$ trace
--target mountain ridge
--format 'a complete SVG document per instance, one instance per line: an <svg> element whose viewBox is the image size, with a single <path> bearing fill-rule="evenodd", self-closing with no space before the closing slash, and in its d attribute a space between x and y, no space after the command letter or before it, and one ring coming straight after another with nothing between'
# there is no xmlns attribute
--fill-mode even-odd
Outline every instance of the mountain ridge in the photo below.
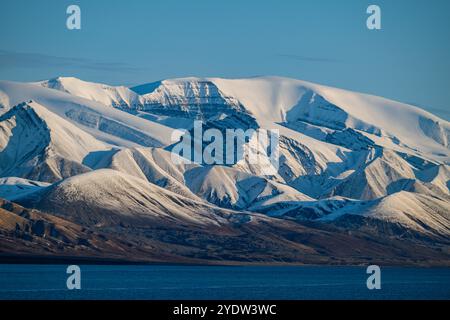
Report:
<svg viewBox="0 0 450 320"><path fill-rule="evenodd" d="M157 242L158 252L163 256L194 240L196 249L175 255L181 259L191 259L198 249L205 260L213 258L203 251L215 243L219 259L270 260L270 256L297 262L299 257L312 261L364 261L364 253L376 255L380 241L399 249L403 240L417 251L417 259L423 259L424 246L431 246L433 258L449 262L450 210L450 150L449 145L450 123L416 107L383 98L281 77L259 77L243 79L195 78L170 79L130 88L86 82L75 78L61 77L29 84L0 81L0 192L0 196L32 210L37 210L95 230L106 228L114 241L129 237L136 247L146 236ZM196 163L173 164L171 136L175 129L192 130L194 121L201 121L205 128L230 129L279 130L279 168L268 176L262 166L252 163L245 157L227 165ZM310 245L301 232L327 238L326 244L333 247L332 238L348 234L351 242L353 233L369 239L359 253L350 254L341 247L331 250L336 257L322 255L318 241ZM401 262L403 257L390 250L387 260ZM237 240L241 232L249 249L241 248ZM223 236L219 243L213 240L212 229ZM413 249L405 261L412 263L415 254ZM264 254L260 246L266 245L272 249ZM291 248L294 256L282 248L283 244ZM234 255L231 243L241 249ZM256 245L256 239L270 241ZM263 230L267 235L256 235Z"/></svg>

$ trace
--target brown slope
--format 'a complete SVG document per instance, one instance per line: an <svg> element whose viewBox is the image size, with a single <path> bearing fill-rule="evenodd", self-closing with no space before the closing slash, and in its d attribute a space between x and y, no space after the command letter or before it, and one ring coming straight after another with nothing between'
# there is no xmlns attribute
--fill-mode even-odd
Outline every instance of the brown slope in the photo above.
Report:
<svg viewBox="0 0 450 320"><path fill-rule="evenodd" d="M34 261L38 258L49 258L69 261L83 259L107 262L116 261L153 263L236 264L332 264L346 265L377 263L384 265L450 265L450 257L448 247L432 247L415 242L378 238L357 232L349 233L329 226L317 225L304 225L291 221L274 219L259 215L248 216L244 214L229 215L228 224L212 226L198 225L189 226L160 224L148 225L121 225L99 228L79 224L34 210L30 210L9 202L1 201L0 222L0 261Z"/></svg>

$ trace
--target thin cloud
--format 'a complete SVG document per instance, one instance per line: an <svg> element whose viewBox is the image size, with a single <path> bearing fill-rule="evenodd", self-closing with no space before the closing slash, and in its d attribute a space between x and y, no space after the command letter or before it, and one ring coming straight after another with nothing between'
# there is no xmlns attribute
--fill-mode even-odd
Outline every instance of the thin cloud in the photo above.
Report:
<svg viewBox="0 0 450 320"><path fill-rule="evenodd" d="M125 63L117 62L103 62L90 59L81 58L65 57L54 56L36 53L23 53L0 50L0 69L17 68L69 68L110 72L137 72L142 71L142 68L138 68Z"/></svg>

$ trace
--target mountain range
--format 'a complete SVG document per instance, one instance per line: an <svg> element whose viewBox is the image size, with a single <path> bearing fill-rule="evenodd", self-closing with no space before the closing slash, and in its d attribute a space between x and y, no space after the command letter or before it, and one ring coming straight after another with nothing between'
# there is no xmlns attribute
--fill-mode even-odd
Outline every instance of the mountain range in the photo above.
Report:
<svg viewBox="0 0 450 320"><path fill-rule="evenodd" d="M414 106L374 96L281 77L258 77L245 79L189 78L165 80L129 88L88 82L76 78L61 77L33 83L0 81L0 254L0 260L23 259L91 259L97 261L226 264L258 263L285 264L357 264L450 265L450 123ZM227 165L210 165L199 162L174 162L172 134L177 129L192 130L195 121L201 121L206 128L231 129L277 130L279 134L279 168L269 176L262 167L244 158Z"/></svg>

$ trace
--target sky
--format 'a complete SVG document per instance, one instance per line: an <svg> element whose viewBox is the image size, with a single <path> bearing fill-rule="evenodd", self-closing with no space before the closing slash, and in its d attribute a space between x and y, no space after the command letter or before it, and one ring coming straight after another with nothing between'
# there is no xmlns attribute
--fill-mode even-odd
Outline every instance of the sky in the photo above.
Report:
<svg viewBox="0 0 450 320"><path fill-rule="evenodd" d="M79 1L71 0L0 0L0 79L18 81L35 81L61 76L73 76L88 81L131 86L169 78L192 76L236 78L269 75L284 76L386 97L419 106L445 119L450 121L450 1L446 0L302 0L83 0ZM371 3L381 7L382 30L368 30L366 26L367 8ZM71 3L81 7L81 30L68 30L66 26L66 9Z"/></svg>

